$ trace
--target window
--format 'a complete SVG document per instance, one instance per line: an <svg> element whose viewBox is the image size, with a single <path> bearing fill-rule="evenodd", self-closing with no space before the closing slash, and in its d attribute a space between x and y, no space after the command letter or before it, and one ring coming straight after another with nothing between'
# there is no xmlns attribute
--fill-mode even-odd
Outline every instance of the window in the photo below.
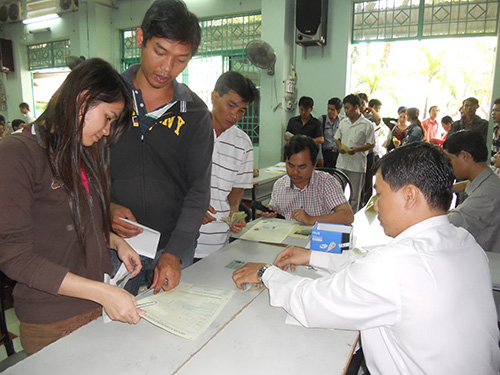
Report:
<svg viewBox="0 0 500 375"><path fill-rule="evenodd" d="M255 39L260 39L261 33L261 14L248 14L244 15L220 17L200 20L200 24L202 31L202 40L197 55L189 62L188 66L177 80L185 83L204 100L208 107L211 108L211 101L210 96L218 77L224 72L230 70L238 71L253 81L256 86L260 88L260 69L252 65L247 58L245 52L245 47L247 43ZM135 38L135 29L121 31L121 66L123 70L132 64L140 62L140 50L137 46ZM254 145L259 145L259 106L251 104L246 115L237 125L248 134Z"/></svg>
<svg viewBox="0 0 500 375"><path fill-rule="evenodd" d="M130 30L122 30L120 34L121 60L121 67L122 71L126 70L130 65L140 62L140 49L137 45L136 38L136 29L132 29Z"/></svg>
<svg viewBox="0 0 500 375"><path fill-rule="evenodd" d="M499 12L499 0L374 0L372 1L358 1L353 4L353 20L352 39L353 43L372 41L389 41L407 39L418 39L469 36L495 36L497 32Z"/></svg>
<svg viewBox="0 0 500 375"><path fill-rule="evenodd" d="M28 67L30 71L51 68L63 68L67 67L66 63L66 59L70 54L70 40L63 40L61 41L49 42L31 45L28 46Z"/></svg>

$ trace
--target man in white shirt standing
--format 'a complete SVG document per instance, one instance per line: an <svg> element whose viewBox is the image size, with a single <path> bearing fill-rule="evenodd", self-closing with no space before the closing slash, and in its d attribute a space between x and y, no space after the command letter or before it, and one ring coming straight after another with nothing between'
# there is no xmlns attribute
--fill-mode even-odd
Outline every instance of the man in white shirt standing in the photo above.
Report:
<svg viewBox="0 0 500 375"><path fill-rule="evenodd" d="M340 154L337 161L337 168L343 171L349 177L352 187L351 207L354 213L358 212L361 196L362 188L364 183L367 161L367 153L374 147L375 139L373 124L362 115L360 111L361 101L357 95L350 94L343 99L344 111L347 118L342 120L335 135L336 143Z"/></svg>
<svg viewBox="0 0 500 375"><path fill-rule="evenodd" d="M500 373L499 334L487 258L484 252L468 232L451 224L446 215L452 199L453 172L449 159L433 145L418 143L401 147L384 156L377 165L375 188L379 198L375 205L383 231L393 239L386 245L370 250L365 256L351 251L338 255L292 247L286 249L275 259L275 265L251 263L233 273L235 284L241 288L243 283L263 282L269 289L271 306L282 307L306 327L330 328L360 330L363 350L367 366L371 374L452 374L457 375L476 374L491 375ZM313 280L289 274L286 270L297 265L310 265L336 271L332 275Z"/></svg>
<svg viewBox="0 0 500 375"><path fill-rule="evenodd" d="M24 102L23 102L19 104L19 106L20 112L23 114L26 120L26 124L29 124L36 120L35 119L35 118L30 110L30 108L28 104Z"/></svg>
<svg viewBox="0 0 500 375"><path fill-rule="evenodd" d="M245 188L251 188L253 184L253 145L247 134L234 125L240 121L247 111L249 105L259 99L259 93L252 81L236 71L230 71L221 75L217 81L211 96L213 106L212 111L212 120L214 132L214 147L212 161L210 205L200 228L200 234L195 252L195 258L203 258L216 251L228 243L229 230L237 234L245 224L244 220L229 227L221 218L230 217L234 212L238 212Z"/></svg>

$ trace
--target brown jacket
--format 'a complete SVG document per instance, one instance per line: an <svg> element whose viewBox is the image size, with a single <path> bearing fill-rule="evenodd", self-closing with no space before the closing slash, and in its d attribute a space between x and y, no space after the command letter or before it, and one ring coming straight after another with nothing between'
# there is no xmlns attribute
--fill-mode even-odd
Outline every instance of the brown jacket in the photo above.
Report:
<svg viewBox="0 0 500 375"><path fill-rule="evenodd" d="M50 167L43 149L37 142L34 135L22 133L12 135L0 141L0 269L9 277L18 282L14 290L14 304L19 320L28 323L48 323L65 319L97 307L96 303L87 300L57 295L59 288L68 271L84 277L102 282L104 273L111 273L111 266L106 241L100 230L102 213L95 204L92 210L92 220L85 226L87 243L86 254L79 250L70 210L68 197L62 188L54 187ZM97 199L90 186L93 202Z"/></svg>

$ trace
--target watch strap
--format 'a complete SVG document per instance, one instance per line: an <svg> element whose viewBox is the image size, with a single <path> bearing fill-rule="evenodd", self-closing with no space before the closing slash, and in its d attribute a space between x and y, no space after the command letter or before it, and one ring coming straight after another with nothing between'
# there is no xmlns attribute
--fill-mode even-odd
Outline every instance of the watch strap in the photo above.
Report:
<svg viewBox="0 0 500 375"><path fill-rule="evenodd" d="M273 265L268 263L259 268L258 272L257 273L257 278L260 284L261 282L262 284L262 278L265 272L268 268L272 266Z"/></svg>

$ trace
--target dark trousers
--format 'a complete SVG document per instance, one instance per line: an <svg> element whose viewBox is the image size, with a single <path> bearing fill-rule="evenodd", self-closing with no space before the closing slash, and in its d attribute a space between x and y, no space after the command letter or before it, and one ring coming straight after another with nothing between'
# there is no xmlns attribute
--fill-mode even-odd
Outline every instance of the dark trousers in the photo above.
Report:
<svg viewBox="0 0 500 375"><path fill-rule="evenodd" d="M365 179L364 186L361 194L361 198L359 207L360 209L366 205L371 197L373 192L373 176L374 174L373 167L379 159L378 155L375 156L373 152L370 152L367 156L367 161Z"/></svg>
<svg viewBox="0 0 500 375"><path fill-rule="evenodd" d="M324 167L331 168L336 168L336 164L339 153L338 151L334 151L331 149L323 149L322 152L323 152L324 166Z"/></svg>

